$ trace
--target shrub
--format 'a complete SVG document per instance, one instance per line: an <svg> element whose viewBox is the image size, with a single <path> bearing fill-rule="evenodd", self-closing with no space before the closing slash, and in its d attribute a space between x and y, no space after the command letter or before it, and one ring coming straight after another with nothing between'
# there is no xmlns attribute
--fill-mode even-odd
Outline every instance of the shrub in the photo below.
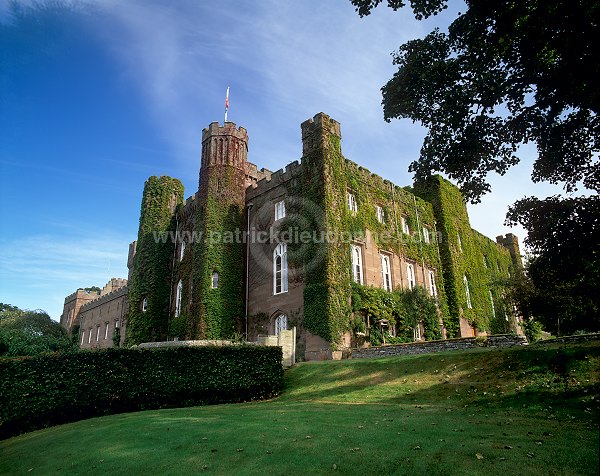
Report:
<svg viewBox="0 0 600 476"><path fill-rule="evenodd" d="M527 319L523 321L523 326L524 332L528 342L532 343L537 342L541 338L542 328L541 323L535 320L531 319Z"/></svg>
<svg viewBox="0 0 600 476"><path fill-rule="evenodd" d="M281 364L282 352L280 347L244 346L223 347L183 347L163 349L115 349L0 360L0 439L27 431L101 415L147 409L245 401L273 397L282 390L283 370Z"/></svg>

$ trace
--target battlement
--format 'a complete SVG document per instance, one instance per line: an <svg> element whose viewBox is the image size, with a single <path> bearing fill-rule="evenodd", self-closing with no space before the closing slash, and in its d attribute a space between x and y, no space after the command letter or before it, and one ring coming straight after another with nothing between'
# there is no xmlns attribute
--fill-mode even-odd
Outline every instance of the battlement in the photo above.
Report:
<svg viewBox="0 0 600 476"><path fill-rule="evenodd" d="M222 126L217 122L212 122L208 127L203 129L202 134L202 140L203 142L211 137L215 136L219 136L230 135L236 137L241 140L247 143L248 137L247 130L243 127L236 128L236 124L232 122L225 122Z"/></svg>
<svg viewBox="0 0 600 476"><path fill-rule="evenodd" d="M275 172L271 172L265 169L261 171L268 172L263 179L260 180L246 189L246 199L248 200L260 195L282 183L286 182L299 175L302 170L302 165L300 161L293 161L286 166L286 167Z"/></svg>
<svg viewBox="0 0 600 476"><path fill-rule="evenodd" d="M64 298L64 303L66 304L76 299L82 299L82 298L95 295L100 296L99 292L93 291L87 291L83 289L79 288L81 289L78 289L73 293Z"/></svg>
<svg viewBox="0 0 600 476"><path fill-rule="evenodd" d="M107 284L103 287L101 291L100 296L103 296L113 291L121 288L127 285L127 279L121 278L111 278Z"/></svg>
<svg viewBox="0 0 600 476"><path fill-rule="evenodd" d="M128 288L126 285L124 286L109 292L94 300L88 302L82 305L79 312L80 314L85 311L87 311L101 305L123 296L128 294Z"/></svg>

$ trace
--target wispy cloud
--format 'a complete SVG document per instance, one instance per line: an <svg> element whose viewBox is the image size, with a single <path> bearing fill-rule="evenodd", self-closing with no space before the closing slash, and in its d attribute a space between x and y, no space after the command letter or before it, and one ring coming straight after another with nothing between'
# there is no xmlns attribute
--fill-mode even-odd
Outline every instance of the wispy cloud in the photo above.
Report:
<svg viewBox="0 0 600 476"><path fill-rule="evenodd" d="M2 295L0 301L31 308L32 303L40 303L56 319L61 315L63 298L79 287L105 284L112 277L127 277L127 261L128 241L119 235L105 233L101 236L72 235L71 239L55 235L45 235L27 236L17 240L3 241L0 245L0 288Z"/></svg>

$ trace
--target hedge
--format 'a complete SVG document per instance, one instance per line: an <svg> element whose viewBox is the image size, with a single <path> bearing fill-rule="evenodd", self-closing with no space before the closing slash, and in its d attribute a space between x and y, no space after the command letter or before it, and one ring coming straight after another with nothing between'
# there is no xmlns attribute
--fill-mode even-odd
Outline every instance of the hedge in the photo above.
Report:
<svg viewBox="0 0 600 476"><path fill-rule="evenodd" d="M247 401L272 397L279 394L283 386L282 352L280 347L246 346L223 347L184 347L161 349L113 349L10 359L0 359L0 439L36 429L102 415L149 409Z"/></svg>

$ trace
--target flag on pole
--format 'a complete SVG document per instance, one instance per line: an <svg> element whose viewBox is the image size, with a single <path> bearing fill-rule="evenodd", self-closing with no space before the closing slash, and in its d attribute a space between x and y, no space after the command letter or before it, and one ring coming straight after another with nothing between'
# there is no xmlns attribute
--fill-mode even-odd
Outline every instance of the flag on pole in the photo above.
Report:
<svg viewBox="0 0 600 476"><path fill-rule="evenodd" d="M228 86L226 91L225 106L225 122L227 122L227 117L229 105L229 86Z"/></svg>

